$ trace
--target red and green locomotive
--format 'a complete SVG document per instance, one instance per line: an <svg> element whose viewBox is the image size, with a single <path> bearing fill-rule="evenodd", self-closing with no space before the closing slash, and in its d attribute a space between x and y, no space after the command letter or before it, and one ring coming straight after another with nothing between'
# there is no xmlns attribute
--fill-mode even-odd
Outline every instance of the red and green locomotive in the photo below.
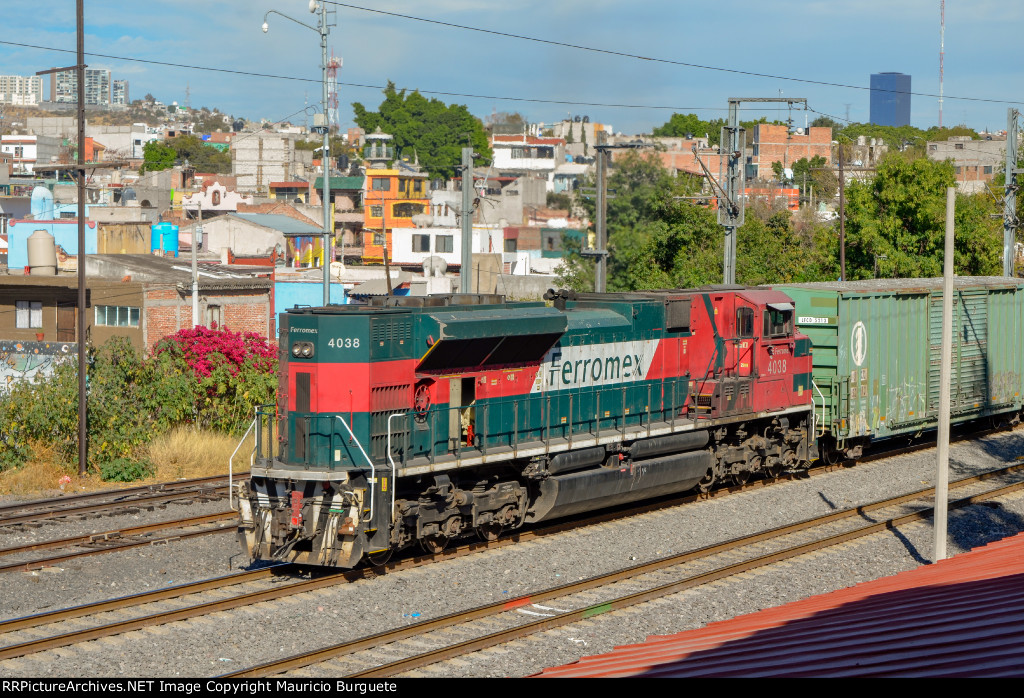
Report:
<svg viewBox="0 0 1024 698"><path fill-rule="evenodd" d="M281 315L278 406L261 414L256 461L249 482L241 485L239 538L252 557L350 568L366 557L374 562L415 543L436 551L452 539L473 533L487 539L524 524L712 485L716 481L742 482L755 473L775 474L785 468L806 466L811 457L813 426L810 340L794 328L794 305L786 294L771 289L716 286L698 289L620 294L548 293L549 303L505 302L501 297L474 295L386 298L377 305L293 309Z"/></svg>

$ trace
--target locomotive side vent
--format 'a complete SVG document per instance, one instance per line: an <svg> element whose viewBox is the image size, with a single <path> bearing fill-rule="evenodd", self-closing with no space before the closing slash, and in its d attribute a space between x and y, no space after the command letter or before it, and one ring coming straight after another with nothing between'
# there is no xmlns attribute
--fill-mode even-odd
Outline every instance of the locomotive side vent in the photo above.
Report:
<svg viewBox="0 0 1024 698"><path fill-rule="evenodd" d="M665 313L666 331L673 332L682 332L689 331L690 327L691 298L686 298L679 300L667 300L665 303Z"/></svg>

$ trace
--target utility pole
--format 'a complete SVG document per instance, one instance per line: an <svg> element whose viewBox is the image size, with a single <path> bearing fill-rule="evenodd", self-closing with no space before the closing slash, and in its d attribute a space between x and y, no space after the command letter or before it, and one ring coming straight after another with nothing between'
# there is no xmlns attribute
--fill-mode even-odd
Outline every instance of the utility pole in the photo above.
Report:
<svg viewBox="0 0 1024 698"><path fill-rule="evenodd" d="M940 388L937 443L937 467L934 512L934 546L933 563L946 558L948 479L948 455L949 447L952 347L952 331L954 247L954 225L955 187L948 187L947 192L943 287L940 375L939 384Z"/></svg>
<svg viewBox="0 0 1024 698"><path fill-rule="evenodd" d="M791 106L795 103L802 103L806 109L807 103L806 98L795 98L776 97L772 98L728 98L728 121L721 131L720 150L727 155L724 191L726 201L724 206L720 203L718 211L718 221L725 229L725 240L723 266L723 284L734 284L736 267L736 230L743 224L745 207L743 199L745 178L744 158L746 141L745 130L739 125L738 116L739 105L743 102L776 103L786 103Z"/></svg>
<svg viewBox="0 0 1024 698"><path fill-rule="evenodd" d="M462 147L461 169L462 175L461 183L462 188L461 221L461 255L460 284L459 293L471 293L471 267L473 220L473 187L474 183L473 164L473 151L472 146Z"/></svg>
<svg viewBox="0 0 1024 698"><path fill-rule="evenodd" d="M84 476L87 469L87 458L88 436L87 430L86 353L86 274L85 231L85 110L84 15L84 0L76 0L77 48L76 62L78 131L77 172L78 274L78 367L79 389L79 434L78 447L79 475Z"/></svg>
<svg viewBox="0 0 1024 698"><path fill-rule="evenodd" d="M323 273L323 306L330 305L330 266L332 229L330 217L329 184L330 171L329 162L330 153L329 146L329 126L328 113L329 103L328 86L330 69L327 56L327 37L330 31L328 20L327 3L322 0L310 0L309 11L314 14L319 12L318 26L314 27L276 10L270 10L265 13L262 31L267 34L269 27L267 20L270 14L276 14L319 34L320 38L322 58L322 94L321 113L314 115L314 132L322 134L322 160L323 180L322 197L323 219L322 261Z"/></svg>
<svg viewBox="0 0 1024 698"><path fill-rule="evenodd" d="M844 161L844 149L841 143L838 145L839 151L838 163L839 165L839 182L840 204L839 220L840 224L840 280L845 282L846 278L845 245L845 184Z"/></svg>
<svg viewBox="0 0 1024 698"><path fill-rule="evenodd" d="M75 70L77 85L77 137L78 141L75 174L77 182L78 274L77 302L78 388L79 397L78 410L78 474L84 476L87 469L88 436L87 432L86 367L86 292L85 213L85 95L84 30L84 0L76 0L76 65L39 71L35 75L42 75Z"/></svg>
<svg viewBox="0 0 1024 698"><path fill-rule="evenodd" d="M192 327L194 328L200 325L199 306L199 290L197 260L197 249L201 240L202 230L202 206L201 201L198 203L197 216L198 221L193 228L191 257L192 267Z"/></svg>
<svg viewBox="0 0 1024 698"><path fill-rule="evenodd" d="M598 137L596 169L596 189L595 230L596 237L595 286L595 292L603 294L606 290L607 264L607 234L606 225L607 203L607 161L608 153L607 148L602 148L604 139L603 132Z"/></svg>
<svg viewBox="0 0 1024 698"><path fill-rule="evenodd" d="M608 198L607 181L607 165L611 150L624 149L637 149L651 146L648 144L635 142L612 145L605 144L605 131L599 131L596 137L597 143L595 147L596 152L595 223L595 240L596 250L581 250L581 257L596 257L595 268L595 292L600 293L606 292L607 280L607 261L608 257L607 242L607 202Z"/></svg>
<svg viewBox="0 0 1024 698"><path fill-rule="evenodd" d="M330 264L332 256L331 249L331 238L332 238L329 191L330 167L329 162L330 158L329 137L328 106L329 101L328 90L328 72L327 41L328 29L326 2L321 0L318 7L320 14L318 27L321 40L322 62L322 112L318 115L322 120L322 160L323 182L322 194L323 222L323 249L322 253L323 275L323 304L326 308L330 303ZM314 124L318 118L314 116Z"/></svg>
<svg viewBox="0 0 1024 698"><path fill-rule="evenodd" d="M1018 188L1017 175L1024 173L1024 169L1018 168L1017 164L1018 152L1019 111L1009 107L1008 112L1005 163L1005 177L1003 223L1004 238L1003 247L1003 276L1014 277L1016 232L1018 221L1016 215L1016 193Z"/></svg>

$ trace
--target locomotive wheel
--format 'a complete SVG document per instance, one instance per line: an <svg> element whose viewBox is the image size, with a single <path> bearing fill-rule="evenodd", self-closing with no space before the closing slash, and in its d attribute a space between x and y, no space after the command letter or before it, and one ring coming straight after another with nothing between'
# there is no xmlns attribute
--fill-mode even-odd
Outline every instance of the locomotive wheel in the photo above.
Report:
<svg viewBox="0 0 1024 698"><path fill-rule="evenodd" d="M765 466L762 471L766 480L775 480L779 478L784 470L784 466L780 464L769 466Z"/></svg>
<svg viewBox="0 0 1024 698"><path fill-rule="evenodd" d="M450 541L449 537L441 535L432 535L421 538L419 542L422 549L429 554L437 554L443 552Z"/></svg>
<svg viewBox="0 0 1024 698"><path fill-rule="evenodd" d="M843 453L833 448L834 442L832 439L822 439L819 441L819 459L825 464L831 466L836 465L841 462L843 458Z"/></svg>
<svg viewBox="0 0 1024 698"><path fill-rule="evenodd" d="M744 470L742 471L734 472L729 476L731 483L735 486L743 486L749 481L751 474L751 470Z"/></svg>
<svg viewBox="0 0 1024 698"><path fill-rule="evenodd" d="M504 527L498 523L488 523L476 527L475 532L481 541L488 542L496 541L500 536Z"/></svg>
<svg viewBox="0 0 1024 698"><path fill-rule="evenodd" d="M394 548L389 548L386 550L373 553L367 553L366 558L370 565L377 567L384 566L391 558L394 552Z"/></svg>

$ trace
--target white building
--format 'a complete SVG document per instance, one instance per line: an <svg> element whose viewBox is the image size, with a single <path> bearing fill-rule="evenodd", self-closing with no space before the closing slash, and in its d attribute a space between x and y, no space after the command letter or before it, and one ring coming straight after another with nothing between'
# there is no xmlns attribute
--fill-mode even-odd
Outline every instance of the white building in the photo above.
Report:
<svg viewBox="0 0 1024 698"><path fill-rule="evenodd" d="M564 162L565 141L561 138L524 135L494 135L491 143L494 155L493 168L503 175L533 174L543 177L547 182L547 191L554 191L554 174L557 164Z"/></svg>
<svg viewBox="0 0 1024 698"><path fill-rule="evenodd" d="M57 159L62 142L58 137L26 135L5 135L0 138L0 150L11 157L12 169L15 174L26 173L33 173L36 163L48 164Z"/></svg>
<svg viewBox="0 0 1024 698"><path fill-rule="evenodd" d="M0 75L0 103L22 106L34 106L43 101L43 93L42 78L38 76L28 76Z"/></svg>
<svg viewBox="0 0 1024 698"><path fill-rule="evenodd" d="M449 267L458 267L461 263L461 227L432 227L430 228L397 228L391 230L392 248L389 252L391 263L397 266L413 266L420 265L430 257L437 257L445 261ZM471 253L502 253L504 246L504 229L496 226L480 226L474 225Z"/></svg>
<svg viewBox="0 0 1024 698"><path fill-rule="evenodd" d="M111 102L111 74L109 70L103 69L85 68L85 105L102 106L109 106ZM77 103L77 80L76 71L70 70L51 74L51 86L50 101L57 103Z"/></svg>

